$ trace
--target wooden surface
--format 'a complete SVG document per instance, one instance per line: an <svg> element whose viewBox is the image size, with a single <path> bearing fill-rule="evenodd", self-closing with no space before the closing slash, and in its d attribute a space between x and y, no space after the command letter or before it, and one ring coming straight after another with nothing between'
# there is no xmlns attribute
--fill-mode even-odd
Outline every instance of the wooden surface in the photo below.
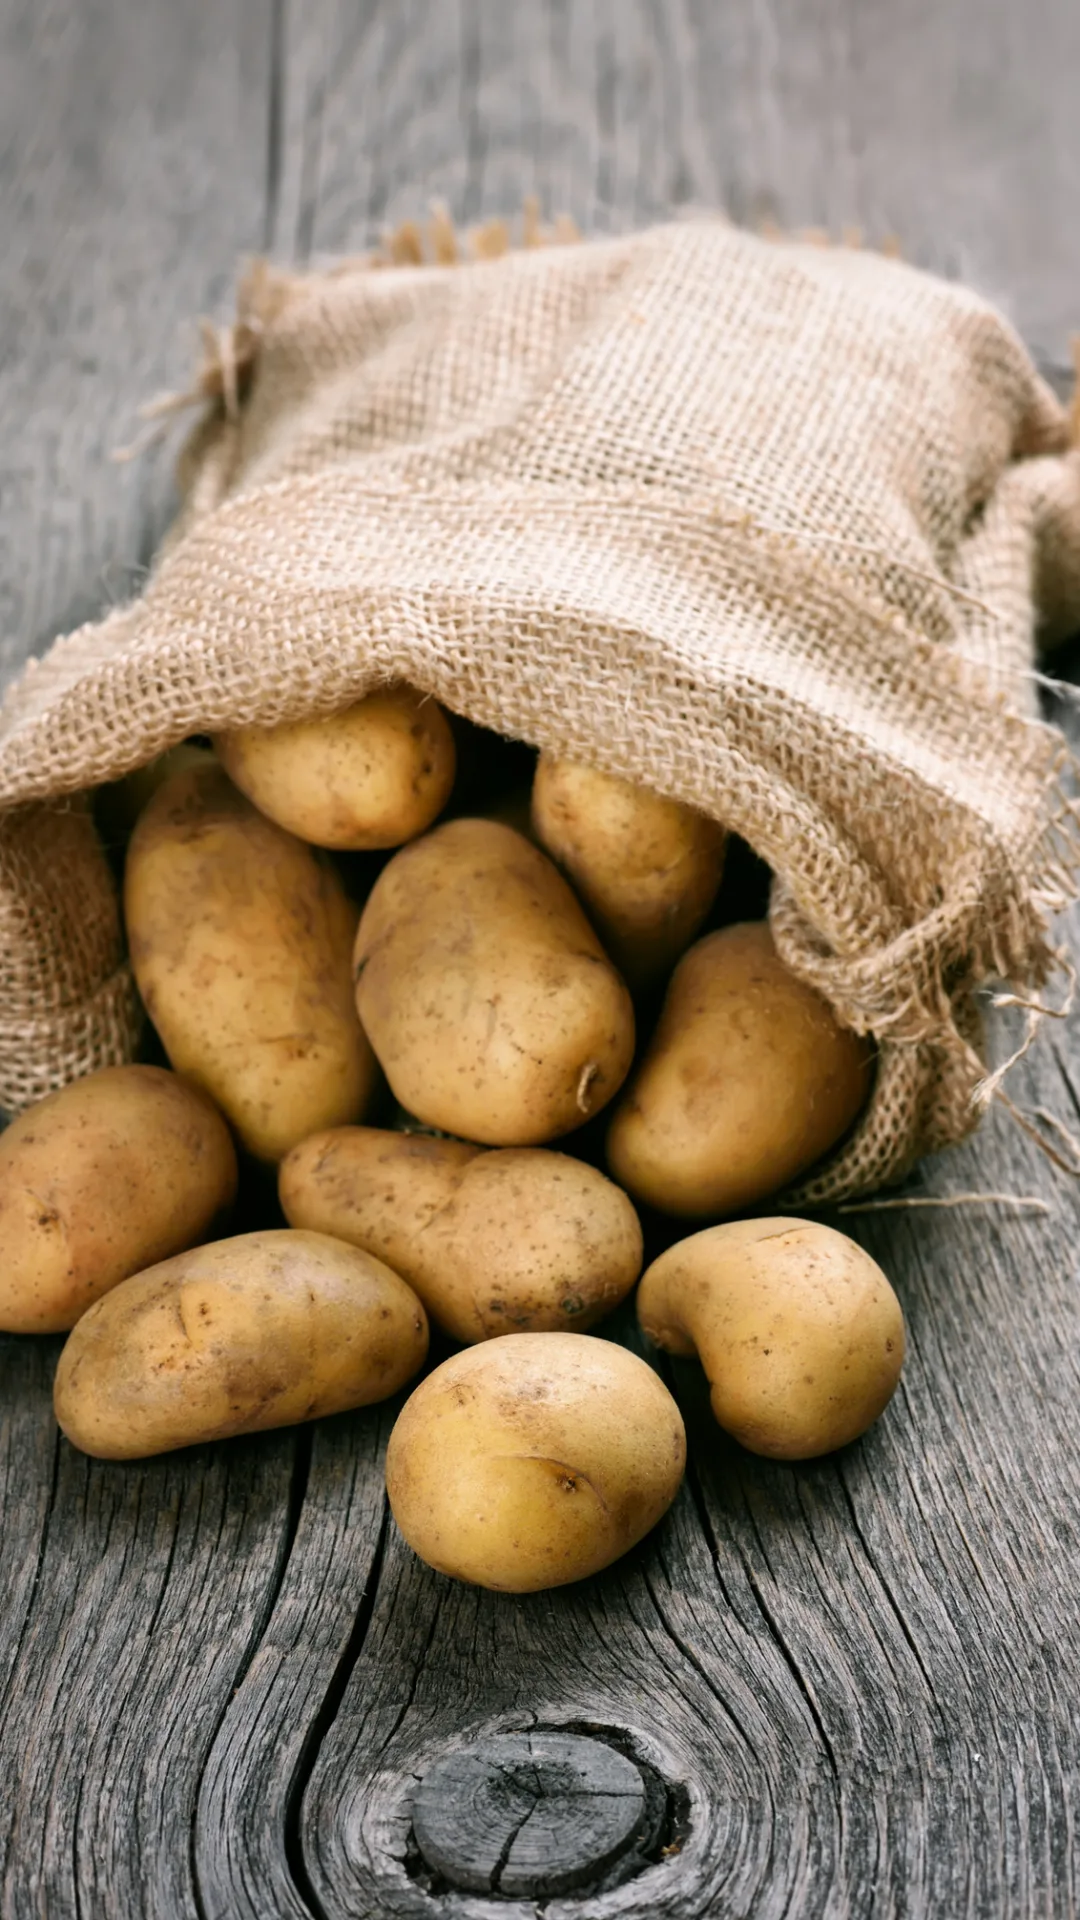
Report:
<svg viewBox="0 0 1080 1920"><path fill-rule="evenodd" d="M1080 1902L1080 1608L1079 1191L1002 1119L975 1144L926 1170L924 1191L999 1190L1046 1198L1049 1214L980 1208L859 1216L849 1223L894 1277L910 1323L911 1353L897 1401L868 1439L836 1459L796 1468L753 1461L717 1433L694 1366L672 1373L692 1433L692 1470L670 1520L623 1564L576 1589L516 1600L457 1587L416 1563L386 1519L380 1464L393 1407L131 1468L90 1463L56 1438L48 1395L57 1342L1 1344L0 1893L3 1920L241 1920L535 1913L538 1906L437 1891L409 1842L409 1800L429 1763L464 1738L566 1726L611 1735L669 1785L665 1854L642 1875L604 1896L551 1898L547 1915L898 1916L915 1920L1074 1915ZM226 311L236 256L263 248L300 260L358 246L438 194L462 221L513 209L530 190L595 229L643 222L677 202L726 203L737 216L897 234L911 257L972 279L1007 306L1045 366L1064 369L1068 329L1080 323L1080 10L1069 0L723 0L141 0L0 0L0 669L131 588L169 512L168 455L116 468L108 449L132 437L136 402L188 377L194 314ZM1080 1046L1066 1023L1015 1071L1012 1098L1075 1123L1080 1110Z"/></svg>

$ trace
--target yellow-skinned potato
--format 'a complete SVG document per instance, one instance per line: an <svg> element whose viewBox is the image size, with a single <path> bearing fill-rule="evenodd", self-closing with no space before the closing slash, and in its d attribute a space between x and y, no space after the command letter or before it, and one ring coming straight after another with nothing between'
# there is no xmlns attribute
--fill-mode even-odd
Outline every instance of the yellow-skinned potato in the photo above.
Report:
<svg viewBox="0 0 1080 1920"><path fill-rule="evenodd" d="M666 973L695 936L715 898L722 876L726 836L722 828L703 813L655 794L635 784L569 760L540 755L532 795L532 823L538 839L571 879L611 957L631 985L644 985Z"/></svg>
<svg viewBox="0 0 1080 1920"><path fill-rule="evenodd" d="M195 1249L130 1278L101 1299L76 1325L61 1354L53 1392L57 1421L73 1444L97 1458L138 1459L202 1442L306 1421L387 1398L418 1372L427 1353L428 1331L423 1306L399 1275L360 1250L319 1234L277 1230L242 1235Z"/></svg>
<svg viewBox="0 0 1080 1920"><path fill-rule="evenodd" d="M357 916L336 875L307 847L265 818L237 791L217 764L179 774L160 791L140 819L128 850L124 906L136 983L174 1068L207 1090L231 1122L245 1147L260 1160L275 1162L311 1131L360 1119L377 1081L374 1059L356 1016L349 970Z"/></svg>
<svg viewBox="0 0 1080 1920"><path fill-rule="evenodd" d="M674 1216L715 1218L742 1211L785 1186L829 1150L854 1121L869 1094L871 1059L866 1043L839 1025L823 998L791 974L777 956L766 923L746 923L711 934L692 947L675 970L654 1037L612 1119L607 1144L610 1172L636 1198Z"/></svg>
<svg viewBox="0 0 1080 1920"><path fill-rule="evenodd" d="M832 1451L859 1436L881 1414L897 1384L906 1351L902 1308L883 1271L853 1240L825 1226L788 1217L735 1222L701 1231L669 1249L646 1271L638 1295L638 1318L648 1338L672 1354L699 1356L710 1383L712 1408L719 1424L751 1451L778 1459L807 1459Z"/></svg>
<svg viewBox="0 0 1080 1920"><path fill-rule="evenodd" d="M552 1332L512 1335L464 1350L442 1364L412 1393L395 1425L387 1451L387 1487L393 1516L408 1545L434 1569L473 1584L509 1592L535 1591L582 1579L604 1568L627 1551L657 1523L676 1495L685 1468L685 1433L678 1407L658 1377L644 1362L618 1345L586 1335Z"/></svg>
<svg viewBox="0 0 1080 1920"><path fill-rule="evenodd" d="M0 1138L0 1330L39 1333L68 1330L94 1301L130 1275L207 1237L232 1203L238 1182L235 1150L224 1120L202 1093L162 1068L135 1065L101 1070L42 1100L15 1120Z"/></svg>
<svg viewBox="0 0 1080 1920"><path fill-rule="evenodd" d="M631 999L566 883L544 854L507 826L479 819L461 819L442 826L391 859L373 888L361 919L355 950L357 1003L362 1023L398 1102L427 1126L492 1146L541 1145L581 1124L604 1106L622 1083L633 1055L634 1025Z"/></svg>
<svg viewBox="0 0 1080 1920"><path fill-rule="evenodd" d="M279 1186L282 1208L291 1225L334 1234L385 1260L415 1288L432 1318L456 1340L471 1343L518 1331L584 1330L614 1308L632 1288L642 1268L642 1235L635 1211L625 1194L596 1170L564 1154L542 1149L480 1150L465 1143L367 1128L345 1128L320 1134L296 1147L280 1167Z"/></svg>
<svg viewBox="0 0 1080 1920"><path fill-rule="evenodd" d="M232 780L264 814L301 839L328 849L366 851L397 847L428 829L445 805L455 780L455 746L447 719L435 701L403 685L377 691L337 714L265 728L251 727L223 733L215 739L215 749Z"/></svg>

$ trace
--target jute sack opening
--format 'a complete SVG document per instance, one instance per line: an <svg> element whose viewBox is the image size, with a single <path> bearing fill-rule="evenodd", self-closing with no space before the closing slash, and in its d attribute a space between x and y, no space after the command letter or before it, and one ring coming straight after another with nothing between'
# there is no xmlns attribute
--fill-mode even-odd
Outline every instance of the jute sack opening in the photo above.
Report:
<svg viewBox="0 0 1080 1920"><path fill-rule="evenodd" d="M1080 844L1061 737L1038 720L1031 679L1034 631L1080 623L1080 466L1063 412L1007 323L977 296L870 253L770 242L707 218L600 243L532 248L462 264L347 265L300 278L258 271L204 383L213 401L183 458L184 509L141 599L63 640L10 691L0 719L0 1103L14 1110L78 1074L130 1056L139 1026L116 900L83 796L189 734L330 711L400 677L477 722L702 807L745 837L775 871L771 923L783 959L881 1048L874 1098L857 1132L797 1196L806 1205L895 1181L920 1153L960 1140L977 1121L982 1073L976 988L996 976L1030 999L1055 963L1048 920L1073 893Z"/></svg>

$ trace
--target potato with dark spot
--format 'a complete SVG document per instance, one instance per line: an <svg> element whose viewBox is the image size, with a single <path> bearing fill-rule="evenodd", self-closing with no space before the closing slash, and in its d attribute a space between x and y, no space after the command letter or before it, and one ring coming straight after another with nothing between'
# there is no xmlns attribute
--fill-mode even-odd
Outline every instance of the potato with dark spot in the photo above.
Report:
<svg viewBox="0 0 1080 1920"><path fill-rule="evenodd" d="M201 1442L302 1422L385 1399L415 1374L427 1356L428 1328L423 1306L402 1279L373 1257L322 1234L276 1230L242 1235L184 1253L123 1282L88 1311L74 1328L61 1354L53 1392L57 1422L74 1445L101 1459L139 1459Z"/></svg>
<svg viewBox="0 0 1080 1920"><path fill-rule="evenodd" d="M199 1242L220 1226L235 1196L238 1170L232 1139L220 1114L200 1091L164 1069L134 1065L101 1070L42 1100L15 1120L0 1138L0 1330L35 1333L66 1331L97 1298L136 1271Z"/></svg>
<svg viewBox="0 0 1080 1920"><path fill-rule="evenodd" d="M533 1592L582 1579L609 1565L644 1537L671 1505L683 1476L686 1453L683 1421L671 1395L648 1365L619 1345L586 1335L554 1332L515 1335L466 1349L442 1364L412 1393L394 1427L387 1452L386 1477L392 1513L408 1545L434 1569L473 1584L507 1592Z"/></svg>
<svg viewBox="0 0 1080 1920"><path fill-rule="evenodd" d="M470 1343L518 1331L584 1330L614 1308L633 1287L642 1266L642 1235L634 1208L624 1193L596 1170L564 1154L542 1149L481 1150L465 1143L367 1128L344 1128L317 1135L295 1148L282 1164L279 1179L280 1202L291 1225L334 1234L385 1260L415 1288L433 1319L456 1340Z"/></svg>
<svg viewBox="0 0 1080 1920"><path fill-rule="evenodd" d="M658 795L638 785L569 760L541 754L533 786L531 818L536 837L566 873L583 902L606 950L632 987L646 986L664 975L693 940L716 897L723 872L726 837L723 827L702 812Z"/></svg>
<svg viewBox="0 0 1080 1920"><path fill-rule="evenodd" d="M339 850L370 851L400 846L429 828L448 800L455 776L455 746L447 719L435 701L404 685L382 689L334 714L268 727L249 727L218 734L214 746L228 774L259 810L290 832L318 847Z"/></svg>
<svg viewBox="0 0 1080 1920"><path fill-rule="evenodd" d="M633 1009L627 989L603 950L568 886L544 854L507 826L478 818L447 823L392 858L373 888L361 919L355 950L357 1005L366 1032L398 1102L428 1126L492 1146L542 1145L580 1125L603 1107L618 1089L631 1063L634 1041Z"/></svg>
<svg viewBox="0 0 1080 1920"><path fill-rule="evenodd" d="M766 923L746 923L707 936L689 950L673 974L656 1032L615 1112L608 1131L608 1165L615 1179L636 1199L671 1215L713 1219L745 1210L787 1185L833 1147L860 1113L870 1089L871 1051L866 1042L840 1025L824 999L783 966Z"/></svg>
<svg viewBox="0 0 1080 1920"><path fill-rule="evenodd" d="M358 917L334 871L308 847L260 815L213 763L178 775L157 794L135 828L127 859L124 902L132 962L138 988L174 1068L207 1090L234 1126L243 1145L258 1159L275 1163L299 1140L318 1129L361 1119L377 1081L376 1065L356 1015L350 972L352 942Z"/></svg>
<svg viewBox="0 0 1080 1920"><path fill-rule="evenodd" d="M745 1220L707 1229L674 1245L648 1268L638 1293L638 1316L646 1336L669 1353L699 1356L710 1383L712 1408L719 1424L752 1452L779 1459L807 1459L835 1450L861 1435L883 1411L896 1387L906 1351L902 1308L884 1272L854 1241L826 1226L792 1218Z"/></svg>

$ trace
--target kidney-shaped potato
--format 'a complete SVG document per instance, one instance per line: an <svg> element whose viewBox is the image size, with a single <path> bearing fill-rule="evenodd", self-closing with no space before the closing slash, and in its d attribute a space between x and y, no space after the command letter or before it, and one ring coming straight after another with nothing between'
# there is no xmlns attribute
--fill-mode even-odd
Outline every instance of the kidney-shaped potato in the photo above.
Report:
<svg viewBox="0 0 1080 1920"><path fill-rule="evenodd" d="M655 1035L610 1123L607 1148L611 1174L637 1199L675 1216L714 1217L740 1212L782 1188L829 1150L857 1117L870 1089L870 1050L864 1041L840 1026L823 998L791 974L776 954L767 924L755 923L727 927L693 945L675 970Z"/></svg>
<svg viewBox="0 0 1080 1920"><path fill-rule="evenodd" d="M726 836L723 829L707 815L634 784L574 762L541 754L532 791L532 823L538 839L572 880L608 952L632 986L645 985L665 974L696 934L716 896L722 876Z"/></svg>
<svg viewBox="0 0 1080 1920"><path fill-rule="evenodd" d="M433 1319L455 1339L469 1343L516 1331L584 1330L614 1308L636 1282L642 1261L642 1235L634 1208L624 1193L595 1169L564 1154L542 1149L480 1150L464 1143L366 1128L344 1128L312 1137L295 1148L281 1165L279 1185L282 1207L291 1225L334 1234L384 1259L416 1289Z"/></svg>
<svg viewBox="0 0 1080 1920"><path fill-rule="evenodd" d="M197 1248L124 1281L87 1312L73 1329L61 1355L53 1391L57 1421L70 1440L87 1454L110 1459L141 1458L201 1442L305 1421L384 1399L413 1377L427 1354L428 1328L423 1306L403 1280L374 1257L322 1234L275 1230L243 1235Z"/></svg>
<svg viewBox="0 0 1080 1920"><path fill-rule="evenodd" d="M305 845L267 820L235 789L219 766L180 773L162 788L138 822L128 853L124 905L136 982L173 1067L211 1093L252 1155L273 1162L313 1130L360 1119L376 1082L375 1062L357 1019L351 984L351 948L357 917L335 873Z"/></svg>
<svg viewBox="0 0 1080 1920"><path fill-rule="evenodd" d="M427 829L445 805L455 780L454 737L439 705L406 686L393 686L373 693L337 714L265 728L253 727L224 732L214 740L217 753L233 781L264 814L304 840L324 848L365 851L399 846Z"/></svg>
<svg viewBox="0 0 1080 1920"><path fill-rule="evenodd" d="M711 1386L711 1402L717 1422L753 1452L776 1458L804 1460L833 1450L858 1437L881 1414L897 1384L905 1353L905 1329L900 1305L883 1271L854 1241L826 1226L792 1218L738 1221L705 1230L673 1246L647 1269L639 1290L638 1315L647 1337L671 1353L699 1356Z"/></svg>
<svg viewBox="0 0 1080 1920"><path fill-rule="evenodd" d="M98 1297L137 1270L191 1246L212 1232L234 1200L237 1182L236 1153L225 1121L202 1093L164 1069L135 1065L101 1070L42 1100L15 1120L0 1138L0 1330L37 1333L67 1330Z"/></svg>
<svg viewBox="0 0 1080 1920"><path fill-rule="evenodd" d="M535 1591L581 1579L608 1565L640 1540L660 1519L678 1491L685 1465L685 1435L680 1410L647 1363L618 1345L586 1335L552 1332L512 1335L463 1350L441 1365L412 1393L395 1425L387 1451L387 1487L394 1518L409 1546L431 1566L466 1582L509 1592Z"/></svg>
<svg viewBox="0 0 1080 1920"><path fill-rule="evenodd" d="M508 827L484 819L461 819L444 825L393 857L374 886L361 919L354 955L360 1018L399 1103L427 1125L489 1146L539 1145L575 1128L604 1106L620 1085L630 1065L634 1041L633 1009L626 987L611 965L569 888L547 857Z"/></svg>

